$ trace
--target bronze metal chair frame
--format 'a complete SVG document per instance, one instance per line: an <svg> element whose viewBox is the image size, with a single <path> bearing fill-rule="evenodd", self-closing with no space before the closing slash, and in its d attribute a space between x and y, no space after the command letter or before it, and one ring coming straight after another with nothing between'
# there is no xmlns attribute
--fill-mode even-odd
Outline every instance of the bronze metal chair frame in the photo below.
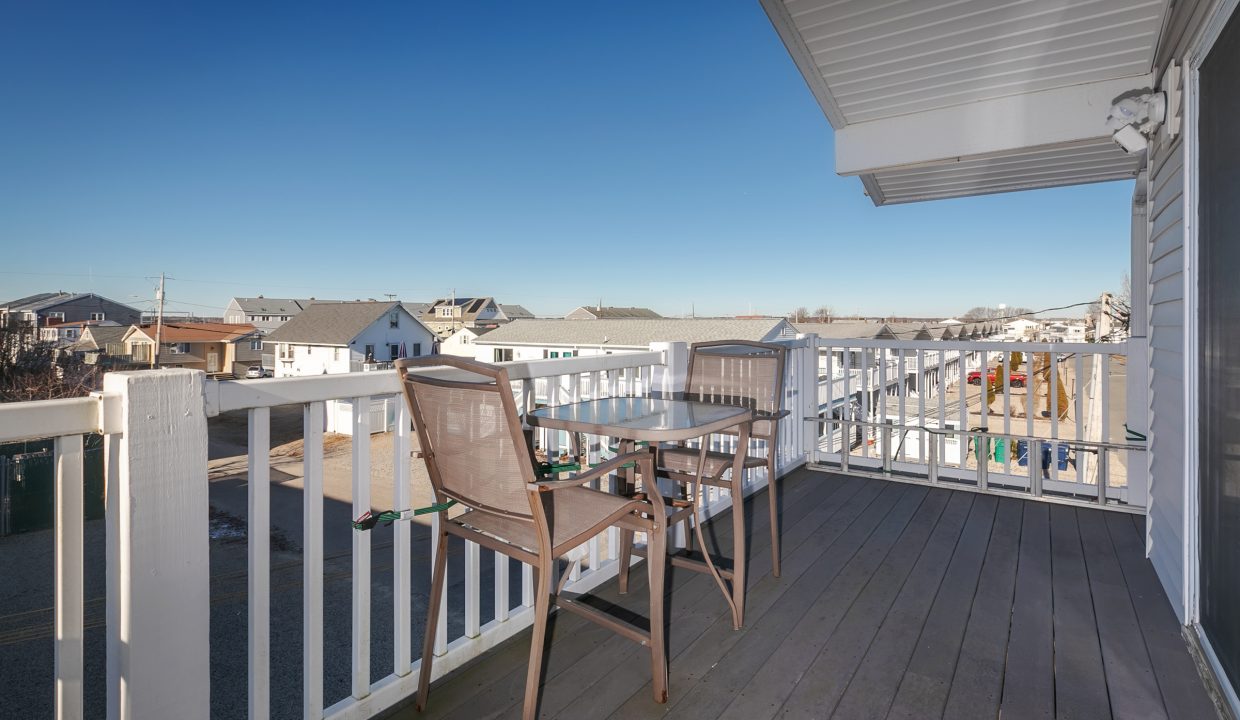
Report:
<svg viewBox="0 0 1240 720"><path fill-rule="evenodd" d="M743 506L744 491L743 486L744 469L752 467L766 467L768 483L772 561L772 573L777 578L781 572L781 558L777 476L776 472L779 420L789 414L782 406L784 376L788 349L778 344L739 340L723 340L693 344L690 348L685 396L687 400L743 405L745 398L710 398L687 390L693 387L697 359L717 347L749 347L757 353L772 353L777 364L774 382L773 411L757 409L754 420L740 425L736 429L717 433L737 437L737 450L730 463L722 463L713 476L705 473L710 437L702 437L695 472L680 472L659 466L658 475L686 484L686 496L693 498L690 502L672 501L673 510L668 518L669 526L683 521L686 525L686 552L672 555L672 565L712 574L723 592L732 612L734 628L743 626L747 575L746 533ZM697 516L698 498L705 484L728 489L732 497L733 553L731 569L718 567L707 548ZM750 439L766 440L766 456L762 458L748 456ZM631 534L622 533L621 562L623 567L631 546ZM692 556L692 539L695 535L701 550L701 561ZM731 583L730 593L723 580ZM625 586L622 568L621 589ZM730 471L727 481L722 477Z"/></svg>
<svg viewBox="0 0 1240 720"><path fill-rule="evenodd" d="M534 473L534 459L522 428L506 369L458 357L440 355L423 358L396 360L395 367L405 392L437 503L445 503L451 499L471 509L465 514L450 518L445 510L438 513L439 551L435 557L417 697L418 711L426 708L433 658L434 640L445 579L448 535L454 535L529 564L534 568L535 614L522 717L530 720L536 716L548 618L552 603L650 648L654 699L666 703L668 678L664 615L664 579L666 548L666 513L661 498L636 499L558 544L554 543L554 517L549 517L544 500L549 497L553 505L555 491L580 486L605 476L631 462L645 479L655 477L652 453L636 452L619 456L584 473L565 479L539 479ZM496 482L523 482L531 511L526 515L483 506L468 498L446 491L418 400L418 384L447 388L496 392L500 399L517 454L529 460L521 465L521 478L496 478ZM553 574L558 558L613 524L630 533L635 530L647 532L655 561L649 564L650 606L648 631L581 602L564 590L564 582L553 588ZM531 549L471 526L469 516L477 512L531 525L539 547ZM478 376L487 382L470 382L457 379L458 373L445 380L415 371L435 367L448 367Z"/></svg>

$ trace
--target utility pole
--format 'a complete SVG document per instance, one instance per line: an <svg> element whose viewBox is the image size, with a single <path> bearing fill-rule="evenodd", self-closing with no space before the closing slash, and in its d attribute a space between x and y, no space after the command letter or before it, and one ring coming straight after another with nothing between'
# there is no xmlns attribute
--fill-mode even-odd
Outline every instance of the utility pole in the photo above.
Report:
<svg viewBox="0 0 1240 720"><path fill-rule="evenodd" d="M157 316L155 346L151 359L151 369L155 368L157 363L157 358L160 351L162 339L162 324L164 308L165 282L165 274L161 273L156 299L157 303Z"/></svg>

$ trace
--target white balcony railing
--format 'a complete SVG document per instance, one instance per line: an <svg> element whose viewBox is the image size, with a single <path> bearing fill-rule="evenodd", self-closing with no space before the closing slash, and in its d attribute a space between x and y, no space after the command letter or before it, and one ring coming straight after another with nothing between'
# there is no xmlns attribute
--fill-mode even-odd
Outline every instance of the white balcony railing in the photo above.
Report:
<svg viewBox="0 0 1240 720"><path fill-rule="evenodd" d="M432 567L413 562L412 527L397 522L393 540L392 672L371 683L371 542L367 533L352 534L351 692L344 697L324 697L324 561L323 542L325 405L347 399L353 408L369 408L371 399L396 398L400 389L394 372L376 372L246 381L207 381L201 372L175 369L106 375L104 392L90 398L0 405L0 442L56 437L55 705L58 718L102 715L105 708L83 708L83 435L100 432L105 438L107 485L106 538L107 675L105 712L109 718L169 717L207 718L211 704L207 451L208 417L235 410L248 413L248 702L250 718L267 718L271 708L271 582L270 411L275 406L303 406L302 715L315 718L367 718L382 712L415 693L419 661L413 657L413 596L431 580L412 577L412 567ZM520 408L599 397L675 392L683 383L687 345L665 342L646 352L507 363ZM434 643L436 676L448 673L532 623L532 571L523 565L520 597L510 597L509 562L492 562L493 620L482 624L483 583L480 547L466 544L463 598L446 593ZM802 420L816 405L814 359L809 341L794 341L785 390L787 406L799 410L783 420L778 463L782 473L805 461L813 424ZM615 576L618 538L610 534L591 539L578 553L568 586L581 593ZM394 505L408 508L412 498L410 421L403 402L398 402L393 447ZM370 510L370 443L352 442L352 515ZM731 506L729 493L713 488L702 509L705 518ZM554 457L568 442L562 434L539 431L538 444ZM353 412L353 438L368 437L371 412ZM768 478L751 472L745 494L764 488ZM465 617L460 635L449 637L448 615ZM606 448L594 441L592 461Z"/></svg>
<svg viewBox="0 0 1240 720"><path fill-rule="evenodd" d="M393 530L391 596L391 671L372 684L371 541L367 533L352 533L349 692L343 697L324 696L324 410L329 402L346 399L355 410L389 398L397 416L393 438L393 504L409 508L413 496L410 422L394 372L379 372L243 381L211 381L195 370L165 370L105 375L105 391L92 398L0 405L0 442L56 437L55 692L59 717L102 715L100 708L83 708L83 434L104 434L107 478L107 715L114 718L159 717L205 718L210 714L210 639L207 452L208 418L231 410L248 413L248 583L247 652L249 717L268 718L273 697L271 681L271 408L300 404L303 422L301 707L305 718L369 718L413 695L420 661L414 657L415 598L430 582L413 571L434 565L414 562L413 527L398 522ZM1110 508L1140 509L1145 502L1134 466L1105 459L1138 452L1141 448L1110 442L1112 368L1125 354L1125 346L966 342L828 341L808 336L785 343L790 347L782 420L777 463L780 474L800 465L1064 502L1103 502ZM446 592L434 642L436 676L445 674L527 627L532 620L532 572L523 565L519 584L509 562L484 562L480 547L467 543L462 564L449 566L463 575L463 592ZM683 386L688 347L682 343L661 343L644 352L507 363L519 409L599 397L674 393ZM1007 378L990 414L981 410L985 389L968 384L968 373L993 366L1010 352L1049 353L1048 381L1053 389L1062 373L1074 381L1069 416L1031 417ZM608 532L590 540L575 555L568 582L580 593L615 576L618 537ZM353 516L372 508L370 443L352 442L351 495ZM1052 462L1043 478L1038 458L1042 447L1068 446L1076 465L1071 472ZM571 444L563 433L539 430L535 442L553 458ZM976 452L1001 440L1008 449L1023 439L1034 461L1022 468L1012 453ZM727 491L712 488L702 502L704 518L732 506ZM369 436L371 412L352 412L353 438ZM760 469L746 477L746 495L764 487L769 480ZM608 451L601 441L586 439L591 463ZM757 454L772 450L755 441Z"/></svg>
<svg viewBox="0 0 1240 720"><path fill-rule="evenodd" d="M1117 436L1125 418L1127 343L1087 344L963 341L820 340L817 344L820 368L818 441L812 449L815 467L896 479L947 484L982 491L1142 512L1146 503L1144 444ZM993 400L988 395L989 376L996 378ZM1021 366L1013 366L1014 353L1020 356Z"/></svg>

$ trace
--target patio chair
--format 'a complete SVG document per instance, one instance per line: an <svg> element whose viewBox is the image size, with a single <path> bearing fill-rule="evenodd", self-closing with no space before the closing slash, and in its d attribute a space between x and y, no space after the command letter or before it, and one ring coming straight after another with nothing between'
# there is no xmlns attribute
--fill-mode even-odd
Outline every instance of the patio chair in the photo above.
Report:
<svg viewBox="0 0 1240 720"><path fill-rule="evenodd" d="M644 478L654 477L651 453L628 453L569 479L540 478L521 425L506 369L465 359L442 355L424 358L396 360L395 366L403 385L437 503L454 500L467 510L451 518L445 510L438 513L439 547L434 564L417 699L418 710L426 708L433 657L433 646L445 576L448 535L454 535L527 563L534 568L535 615L527 675L523 718L531 719L536 713L549 611L552 603L650 647L655 701L665 703L667 696L667 666L664 633L664 561L649 563L650 625L649 632L580 602L563 590L568 572L557 588L552 586L557 559L610 526L646 532L658 558L665 556L666 516L660 500L648 501L604 493L582 485L633 462Z"/></svg>
<svg viewBox="0 0 1240 720"><path fill-rule="evenodd" d="M759 414L747 432L742 428L719 434L736 438L736 452L743 453L743 469L765 468L767 472L769 500L772 572L777 578L781 572L780 530L776 470L779 420L789 413L780 409L787 348L777 344L737 340L695 343L690 349L685 396L687 400L745 406ZM745 515L743 508L743 474L732 473L736 453L674 446L658 450L658 471L660 475L690 485L690 492L700 495L705 488L693 488L700 464L704 465L701 484L729 489L733 500L732 517L734 531L732 569L722 574L731 579L732 589L730 600L736 628L743 624L746 574ZM669 516L669 523L685 522L688 549L692 551L692 536L697 533L699 544L704 544L693 510L682 507ZM751 455L750 439L765 441L765 456ZM622 540L622 569L625 563L624 552L627 548ZM705 559L710 562L707 548L700 548Z"/></svg>

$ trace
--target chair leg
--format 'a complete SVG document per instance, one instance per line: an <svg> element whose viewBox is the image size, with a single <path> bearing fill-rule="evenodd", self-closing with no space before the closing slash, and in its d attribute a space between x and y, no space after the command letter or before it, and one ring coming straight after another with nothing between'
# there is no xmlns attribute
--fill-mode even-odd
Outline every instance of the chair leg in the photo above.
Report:
<svg viewBox="0 0 1240 720"><path fill-rule="evenodd" d="M767 466L768 478L768 498L770 517L772 564L772 573L774 577L780 577L781 571L781 550L780 541L781 533L779 525L778 485L775 473L774 456L772 455L768 460Z"/></svg>
<svg viewBox="0 0 1240 720"><path fill-rule="evenodd" d="M746 583L746 548L744 507L743 472L733 471L731 484L732 504L731 512L732 516L734 537L732 593L735 606L733 620L735 629L739 630L743 626Z"/></svg>
<svg viewBox="0 0 1240 720"><path fill-rule="evenodd" d="M535 615L527 674L523 712L523 720L534 720L537 713L545 640L550 607L552 596L548 587L544 587L540 581L551 578L550 568L545 572L536 572L535 585Z"/></svg>
<svg viewBox="0 0 1240 720"><path fill-rule="evenodd" d="M654 698L657 703L666 703L668 695L668 668L666 650L664 612L665 604L664 585L667 556L666 540L667 532L665 528L652 530L649 534L647 563L649 576L650 606L649 614L650 626L650 646L652 666L652 682Z"/></svg>
<svg viewBox="0 0 1240 720"><path fill-rule="evenodd" d="M622 528L619 533L620 535L620 540L618 552L619 561L618 572L618 589L619 593L623 594L627 593L633 544L634 542L634 531Z"/></svg>
<svg viewBox="0 0 1240 720"><path fill-rule="evenodd" d="M434 643L438 624L440 607L446 570L448 533L440 532L437 552L432 574L432 580L420 667L420 672L416 707L419 712L426 710L434 651Z"/></svg>

